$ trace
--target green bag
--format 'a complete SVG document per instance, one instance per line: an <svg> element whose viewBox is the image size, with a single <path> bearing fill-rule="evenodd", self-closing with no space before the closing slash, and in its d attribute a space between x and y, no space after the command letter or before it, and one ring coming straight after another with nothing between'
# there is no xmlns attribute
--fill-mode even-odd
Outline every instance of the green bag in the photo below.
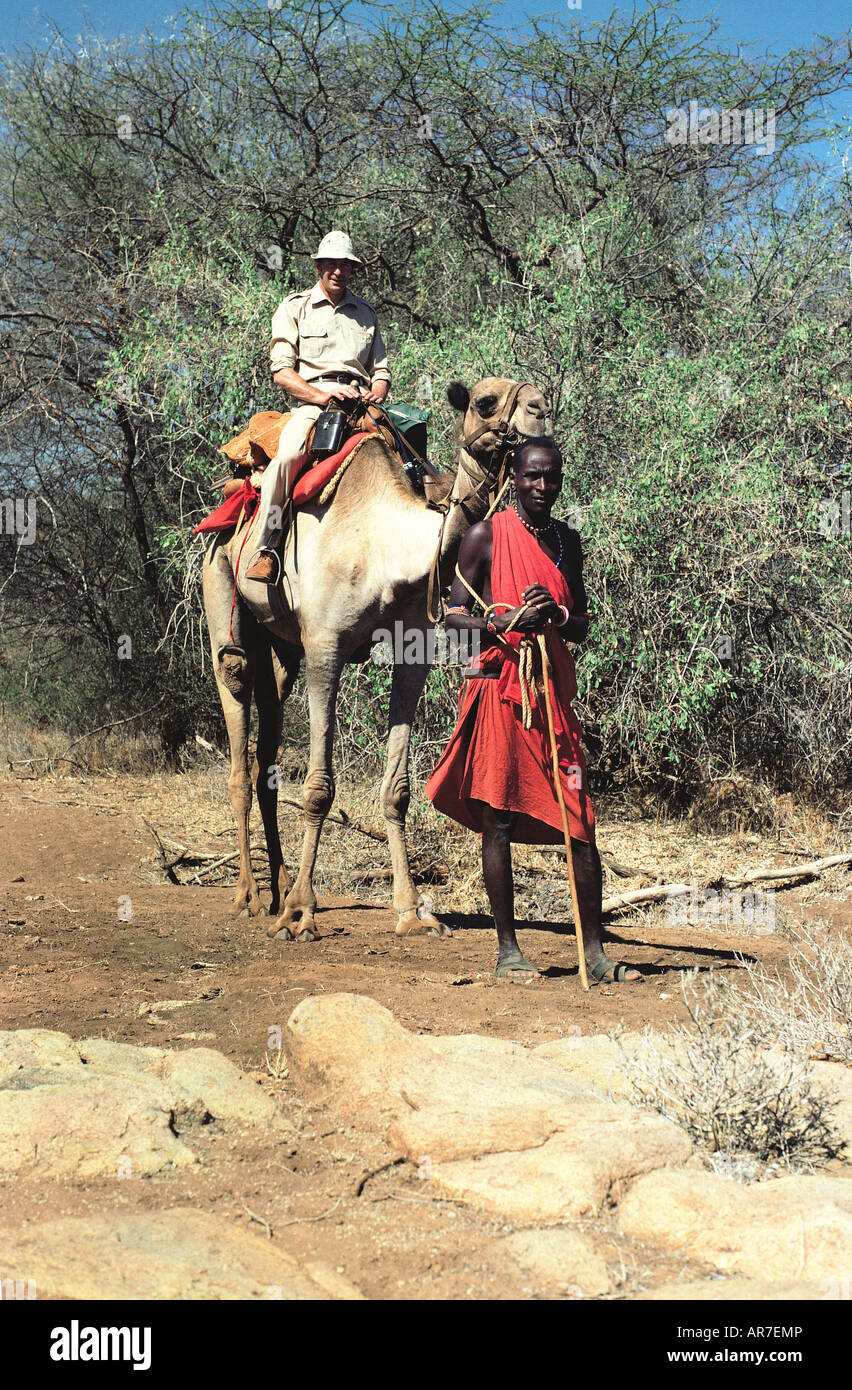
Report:
<svg viewBox="0 0 852 1390"><path fill-rule="evenodd" d="M427 423L430 413L413 404L403 402L384 407L393 424L423 458L427 458ZM413 455L411 461L417 461Z"/></svg>

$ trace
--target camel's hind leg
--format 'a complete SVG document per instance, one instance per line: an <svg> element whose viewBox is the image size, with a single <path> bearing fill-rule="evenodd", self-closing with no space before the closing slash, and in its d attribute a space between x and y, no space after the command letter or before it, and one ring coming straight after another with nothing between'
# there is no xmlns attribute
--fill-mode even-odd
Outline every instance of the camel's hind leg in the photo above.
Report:
<svg viewBox="0 0 852 1390"><path fill-rule="evenodd" d="M335 647L306 650L306 676L308 692L310 725L310 751L309 766L302 793L305 828L298 878L287 895L281 915L270 927L268 935L284 940L311 941L317 939L314 915L317 904L312 881L318 846L324 820L333 802L335 790L332 768L333 740L336 702L343 660Z"/></svg>
<svg viewBox="0 0 852 1390"><path fill-rule="evenodd" d="M398 914L396 933L400 935L452 935L450 928L441 923L432 913L422 895L418 893L411 874L405 831L405 823L410 800L409 759L411 729L417 703L424 685L428 669L425 663L406 662L397 664L394 668L391 691L386 770L381 789L381 803L391 855L393 874L393 904Z"/></svg>
<svg viewBox="0 0 852 1390"><path fill-rule="evenodd" d="M254 680L257 630L255 622L238 601L231 612L233 597L233 577L225 551L215 541L204 563L202 582L215 677L226 723L230 755L229 794L236 822L239 854L239 878L233 904L234 916L246 910L252 917L263 912L250 859L250 816L252 797L248 752L251 699Z"/></svg>
<svg viewBox="0 0 852 1390"><path fill-rule="evenodd" d="M279 771L275 762L280 742L283 718L283 705L291 691L299 671L300 655L297 650L263 632L259 632L255 681L255 699L258 712L258 736L254 767L255 787L264 827L269 860L271 891L270 914L278 915L282 896L291 889L293 881L284 865L279 835L277 812Z"/></svg>

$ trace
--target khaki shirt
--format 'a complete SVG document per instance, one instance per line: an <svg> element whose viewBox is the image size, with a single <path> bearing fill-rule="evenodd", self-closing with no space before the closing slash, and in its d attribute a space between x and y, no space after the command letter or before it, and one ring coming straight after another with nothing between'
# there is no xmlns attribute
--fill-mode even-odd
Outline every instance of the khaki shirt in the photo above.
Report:
<svg viewBox="0 0 852 1390"><path fill-rule="evenodd" d="M386 349L378 324L376 312L365 300L347 290L338 306L332 305L318 282L311 290L292 294L280 304L273 317L270 363L273 374L284 368L294 369L307 383L332 373L345 373L358 378L367 386L380 380L390 381Z"/></svg>

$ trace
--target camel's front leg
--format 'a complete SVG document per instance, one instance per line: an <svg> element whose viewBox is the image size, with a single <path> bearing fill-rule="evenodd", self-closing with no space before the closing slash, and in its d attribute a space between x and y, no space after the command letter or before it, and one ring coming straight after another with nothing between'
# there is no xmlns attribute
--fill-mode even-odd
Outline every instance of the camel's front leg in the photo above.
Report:
<svg viewBox="0 0 852 1390"><path fill-rule="evenodd" d="M310 726L310 749L309 766L302 793L305 830L301 859L297 879L285 900L282 913L270 927L267 935L286 940L311 941L318 939L314 917L317 904L312 881L318 846L324 820L333 803L335 790L332 768L333 737L336 701L342 665L338 649L306 650L306 673Z"/></svg>
<svg viewBox="0 0 852 1390"><path fill-rule="evenodd" d="M395 933L402 935L452 935L450 928L441 923L432 913L422 894L418 895L411 873L405 833L405 822L410 800L409 755L411 728L417 703L423 688L428 669L426 664L401 662L394 667L391 693L386 773L381 787L381 803L390 848L393 873L393 904L399 915Z"/></svg>

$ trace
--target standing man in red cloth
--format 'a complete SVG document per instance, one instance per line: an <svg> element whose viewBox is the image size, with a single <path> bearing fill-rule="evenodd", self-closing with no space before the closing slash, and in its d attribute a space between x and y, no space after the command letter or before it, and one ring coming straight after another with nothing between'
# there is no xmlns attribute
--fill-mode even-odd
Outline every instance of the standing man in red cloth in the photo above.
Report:
<svg viewBox="0 0 852 1390"><path fill-rule="evenodd" d="M601 926L602 872L579 724L570 703L577 693L574 662L565 642L583 642L588 632L587 602L582 576L582 552L578 533L550 516L562 485L562 457L553 441L529 440L516 447L513 458L516 500L513 506L470 528L460 548L459 569L467 584L455 577L446 620L448 629L484 631L478 666L466 677L460 698L460 719L425 791L438 810L482 834L483 874L498 937L497 976L524 982L541 977L539 971L523 957L516 939L510 842L563 843L562 822L555 789L545 709L523 671L520 653L525 638L545 632L551 669L551 699L563 794L568 817L588 974L599 983L640 980L640 972L610 959L604 952ZM495 610L484 618L473 616L475 602L471 590Z"/></svg>

